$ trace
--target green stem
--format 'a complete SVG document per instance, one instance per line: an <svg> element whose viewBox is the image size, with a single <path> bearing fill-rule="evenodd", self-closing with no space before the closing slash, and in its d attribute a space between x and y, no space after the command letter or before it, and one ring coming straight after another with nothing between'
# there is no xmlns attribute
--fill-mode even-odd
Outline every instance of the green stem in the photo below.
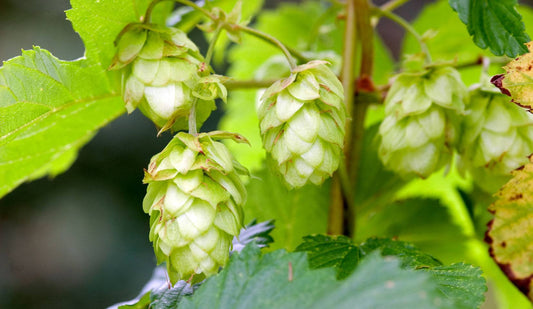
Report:
<svg viewBox="0 0 533 309"><path fill-rule="evenodd" d="M271 85L278 80L276 79L271 79L267 80L229 80L224 83L224 84L228 90L243 89L265 88L269 87Z"/></svg>
<svg viewBox="0 0 533 309"><path fill-rule="evenodd" d="M195 136L199 133L197 132L196 113L196 108L198 99L194 97L189 114L188 124L189 128L188 131L191 135Z"/></svg>
<svg viewBox="0 0 533 309"><path fill-rule="evenodd" d="M381 10L390 12L406 3L411 0L390 0L390 1L384 4L380 7L381 9Z"/></svg>
<svg viewBox="0 0 533 309"><path fill-rule="evenodd" d="M194 3L193 1L185 0L153 0L148 7L144 16L144 23L150 23L151 19L151 15L154 8L158 3L165 1L171 1L185 5L191 7L200 12L210 19L214 20L215 18L210 12Z"/></svg>
<svg viewBox="0 0 533 309"><path fill-rule="evenodd" d="M234 24L230 27L236 28L249 34L271 43L276 46L282 51L286 58L292 71L297 65L295 60L292 56L291 52L287 48L287 47L274 37L268 34L252 28L246 26Z"/></svg>
<svg viewBox="0 0 533 309"><path fill-rule="evenodd" d="M401 17L389 11L382 10L379 8L373 8L376 10L377 14L386 17L395 22L404 28L408 32L413 35L418 42L420 46L421 50L425 55L427 64L430 64L432 61L427 45L420 34L412 27L410 23Z"/></svg>
<svg viewBox="0 0 533 309"><path fill-rule="evenodd" d="M213 38L212 38L210 43L206 54L205 61L206 67L208 67L209 68L212 57L214 52L214 48L219 37L221 33L222 29L222 27L220 26L218 26L215 31L214 34Z"/></svg>

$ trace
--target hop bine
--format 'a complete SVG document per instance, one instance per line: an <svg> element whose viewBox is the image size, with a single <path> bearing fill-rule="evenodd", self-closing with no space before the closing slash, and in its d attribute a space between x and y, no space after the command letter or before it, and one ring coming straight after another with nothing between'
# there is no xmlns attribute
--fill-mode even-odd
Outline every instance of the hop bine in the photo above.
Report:
<svg viewBox="0 0 533 309"><path fill-rule="evenodd" d="M346 119L343 89L341 84L337 78L325 64L325 61L312 61L294 69L290 77L278 81L266 90L259 102L257 108L263 145L271 157L270 162L282 175L285 182L289 188L298 188L309 182L319 185L335 171L338 167L342 150L345 131L344 130Z"/></svg>
<svg viewBox="0 0 533 309"><path fill-rule="evenodd" d="M166 262L171 283L181 280L197 281L216 273L220 267L227 263L233 237L237 236L242 226L243 214L242 206L246 198L246 192L238 174L244 174L248 171L234 160L224 144L215 140L229 138L239 142L248 142L241 135L216 131L208 133L202 133L197 136L181 132L176 135L163 151L152 158L148 169L145 173L144 183L148 183L147 193L143 202L143 210L150 215L150 239L153 243L158 263Z"/></svg>
<svg viewBox="0 0 533 309"><path fill-rule="evenodd" d="M221 96L225 101L226 91L217 75L207 76L208 72L204 60L197 47L182 30L154 25L145 25L133 24L122 33L117 40L117 52L109 69L113 70L124 69L124 83L123 98L130 113L137 107L158 126L167 129L171 128L175 131L187 128L189 113L193 102L197 102L197 122L203 123L215 107L214 99ZM206 95L206 89L211 90Z"/></svg>
<svg viewBox="0 0 533 309"><path fill-rule="evenodd" d="M425 178L442 167L450 161L454 146L458 140L461 120L465 107L464 100L467 90L461 79L459 74L453 67L439 66L430 68L421 72L406 72L398 75L393 83L385 101L385 117L379 129L381 140L378 152L380 159L386 167L405 177L417 176Z"/></svg>

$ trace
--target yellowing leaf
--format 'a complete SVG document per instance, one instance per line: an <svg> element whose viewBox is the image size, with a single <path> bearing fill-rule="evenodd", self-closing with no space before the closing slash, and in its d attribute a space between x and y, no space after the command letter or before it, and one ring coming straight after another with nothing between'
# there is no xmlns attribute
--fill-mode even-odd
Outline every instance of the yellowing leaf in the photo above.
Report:
<svg viewBox="0 0 533 309"><path fill-rule="evenodd" d="M513 177L497 194L498 200L488 208L494 214L494 218L489 224L489 229L486 235L486 240L490 245L490 253L499 266L514 284L533 301L533 190L533 159L530 158L530 162L521 169L513 172Z"/></svg>
<svg viewBox="0 0 533 309"><path fill-rule="evenodd" d="M500 86L498 80L494 81L495 85L501 89L506 94L510 94L514 102L524 107L533 108L533 41L526 44L529 50L529 52L519 57L512 61L503 68L507 71L503 79Z"/></svg>

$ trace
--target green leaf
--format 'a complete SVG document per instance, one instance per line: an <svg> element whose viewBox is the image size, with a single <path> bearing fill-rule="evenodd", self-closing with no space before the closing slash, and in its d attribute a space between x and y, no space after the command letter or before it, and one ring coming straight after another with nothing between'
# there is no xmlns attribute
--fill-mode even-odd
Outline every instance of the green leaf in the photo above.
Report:
<svg viewBox="0 0 533 309"><path fill-rule="evenodd" d="M403 267L419 270L429 273L436 284L443 297L448 299L454 304L452 308L460 309L477 308L482 304L485 298L484 294L487 290L485 278L483 278L481 269L467 264L461 263L444 266L437 260L428 254L423 252L411 244L400 241L394 241L390 239L384 239L370 238L361 245L362 252L366 255L375 250L381 251L381 255L400 258Z"/></svg>
<svg viewBox="0 0 533 309"><path fill-rule="evenodd" d="M318 235L306 237L298 249L307 252L311 268L335 267L338 272L343 271L343 277L349 277L358 263L362 260L361 265L370 256L379 251L384 256L392 256L400 259L403 268L426 272L431 275L433 283L437 284L442 297L454 304L453 308L478 308L483 301L486 285L480 269L463 263L444 266L437 260L409 243L379 238L370 238L358 247L347 238ZM356 272L364 266L357 266ZM349 256L349 252L357 254Z"/></svg>
<svg viewBox="0 0 533 309"><path fill-rule="evenodd" d="M73 28L79 34L85 45L86 52L85 55L89 61L93 61L105 68L109 66L115 53L115 47L113 43L120 32L127 24L135 22L141 22L144 14L149 4L153 0L101 0L97 1L75 0L71 0L72 9L67 11L67 17L72 23ZM164 24L165 19L174 5L170 2L158 4L153 11L151 21L154 23Z"/></svg>
<svg viewBox="0 0 533 309"><path fill-rule="evenodd" d="M179 308L325 308L329 307L340 308L353 308L355 303L359 309L374 308L441 308L445 302L438 294L435 284L430 281L430 276L424 273L401 269L396 259L385 259L376 254L370 256L363 261L352 275L343 281L336 281L332 269L309 270L305 253L288 253L282 250L261 255L257 246L248 246L239 254L232 257L228 266L218 275L210 278L195 293L192 297L185 297Z"/></svg>
<svg viewBox="0 0 533 309"><path fill-rule="evenodd" d="M184 296L192 294L194 289L191 285L184 281L179 281L173 288L169 289L167 288L163 288L152 292L150 296L151 303L149 309L156 309L177 308L178 304L180 303Z"/></svg>
<svg viewBox="0 0 533 309"><path fill-rule="evenodd" d="M449 0L450 6L458 13L461 20L467 27L468 31L473 37L475 44L484 49L489 48L496 56L506 55L514 57L527 51L524 44L530 41L529 37L525 32L525 27L521 15L516 11L517 0Z"/></svg>
<svg viewBox="0 0 533 309"><path fill-rule="evenodd" d="M142 297L138 298L135 303L130 304L118 305L118 307L116 306L106 308L108 309L112 309L116 308L121 309L148 309L151 302L150 297L150 292L146 292Z"/></svg>
<svg viewBox="0 0 533 309"><path fill-rule="evenodd" d="M290 250L294 249L299 243L303 236L315 233L325 233L327 225L327 214L329 202L329 185L326 183L320 187L309 185L297 190L288 191L277 175L268 170L262 170L254 174L247 186L248 194L248 199L246 205L244 206L246 218L256 218L261 221L270 220L275 220L276 224L276 229L272 232L272 236L276 241L272 244L272 248L286 248Z"/></svg>
<svg viewBox="0 0 533 309"><path fill-rule="evenodd" d="M438 266L421 270L430 273L434 281L438 284L438 288L442 293L442 294L455 301L453 308L458 309L478 308L483 302L485 298L483 294L487 291L485 279L483 278L481 269L464 263L458 263L447 266Z"/></svg>
<svg viewBox="0 0 533 309"><path fill-rule="evenodd" d="M496 263L500 266L509 279L531 300L533 299L533 252L531 249L533 245L533 193L531 189L533 184L533 163L530 162L521 169L512 172L513 178L506 184L502 188L497 194L497 200L488 209L494 214L494 218L489 225L489 229L487 232L486 240L489 244L491 254Z"/></svg>
<svg viewBox="0 0 533 309"><path fill-rule="evenodd" d="M423 252L412 244L402 241L398 241L385 238L370 238L361 244L361 249L364 255L367 255L371 252L376 251L380 251L383 256L394 256L400 259L403 267L415 269L442 265L442 263L430 255Z"/></svg>
<svg viewBox="0 0 533 309"><path fill-rule="evenodd" d="M35 179L48 174L54 176L66 170L73 162L80 147L90 140L97 130L123 113L124 109L120 96L110 87L104 70L83 60L71 62L61 61L54 57L47 51L37 47L30 51L23 51L22 55L5 62L0 71L0 142L0 197L6 194L23 182Z"/></svg>
<svg viewBox="0 0 533 309"><path fill-rule="evenodd" d="M328 267L333 267L337 269L337 279L343 279L349 276L353 271L362 257L362 253L358 246L354 245L350 238L343 236L336 236L315 235L304 237L304 241L294 251L302 251L308 253L309 264L312 269Z"/></svg>
<svg viewBox="0 0 533 309"><path fill-rule="evenodd" d="M374 236L385 237L392 237L415 244L423 250L447 262L453 262L459 257L464 255L467 247L468 237L460 226L456 224L448 209L442 205L440 201L436 199L422 198L414 198L406 200L390 203L382 207L378 212L378 208L361 215L358 219L358 224L360 227L357 232L357 240L363 240L366 238Z"/></svg>

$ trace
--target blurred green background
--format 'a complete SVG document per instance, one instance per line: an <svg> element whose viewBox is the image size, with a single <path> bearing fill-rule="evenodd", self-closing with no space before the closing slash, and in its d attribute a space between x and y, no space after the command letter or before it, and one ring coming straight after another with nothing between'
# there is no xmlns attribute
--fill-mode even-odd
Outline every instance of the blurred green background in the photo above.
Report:
<svg viewBox="0 0 533 309"><path fill-rule="evenodd" d="M70 170L52 179L46 178L23 185L0 200L0 308L104 308L117 302L133 298L150 276L156 263L148 237L148 216L143 213L141 206L146 187L142 184L143 170L152 155L160 151L170 139L169 133L156 138L157 131L153 124L138 112L128 115L124 115L100 131L92 141L82 149L78 159ZM81 41L65 17L64 11L69 8L68 0L0 0L0 59L5 60L19 55L21 48L29 49L34 45L47 49L60 59L70 60L82 57L84 49ZM404 31L389 21L382 21L377 29L397 57ZM407 19L413 19L423 6L434 1L414 0L397 11ZM196 30L193 39L205 50L205 41ZM206 124L207 129L215 128L219 113ZM266 0L266 7L275 7L280 1ZM379 5L386 1L374 1Z"/></svg>

